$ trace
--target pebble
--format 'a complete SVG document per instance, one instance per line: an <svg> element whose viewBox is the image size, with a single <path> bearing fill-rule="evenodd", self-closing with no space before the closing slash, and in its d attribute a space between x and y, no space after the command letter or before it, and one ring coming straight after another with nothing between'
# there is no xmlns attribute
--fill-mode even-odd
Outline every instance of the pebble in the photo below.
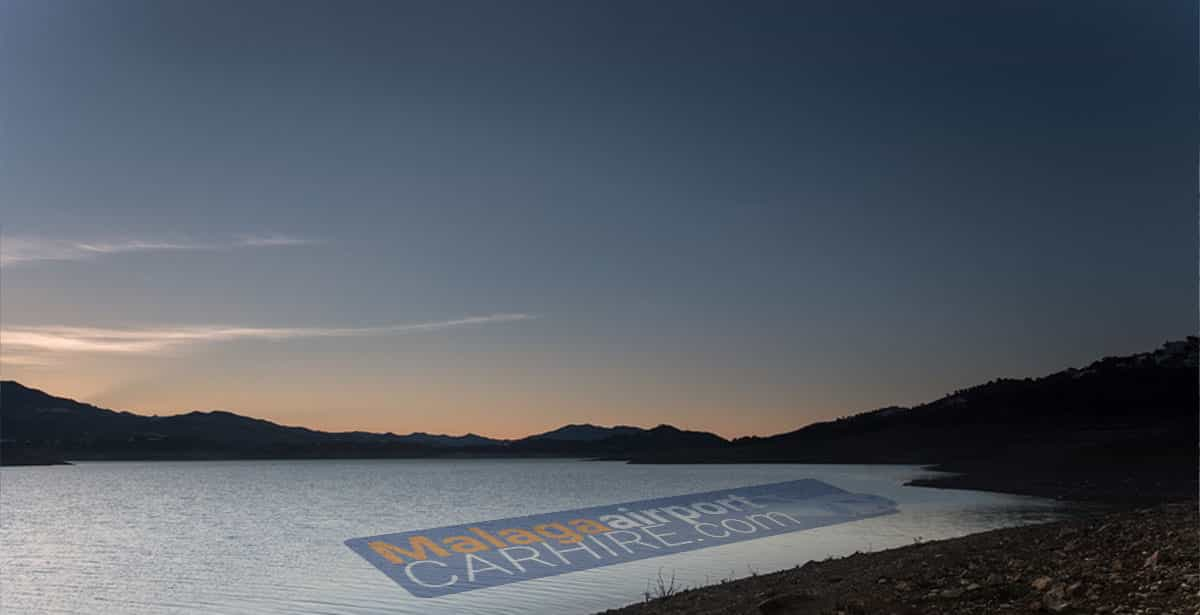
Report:
<svg viewBox="0 0 1200 615"><path fill-rule="evenodd" d="M1157 565L1159 560L1160 551L1157 550L1145 560L1144 567L1153 567Z"/></svg>

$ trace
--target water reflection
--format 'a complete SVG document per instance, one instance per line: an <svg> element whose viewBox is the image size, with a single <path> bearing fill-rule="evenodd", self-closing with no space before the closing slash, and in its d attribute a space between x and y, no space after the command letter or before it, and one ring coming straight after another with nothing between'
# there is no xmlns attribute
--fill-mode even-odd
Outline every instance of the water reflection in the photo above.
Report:
<svg viewBox="0 0 1200 615"><path fill-rule="evenodd" d="M532 460L488 461L372 460L368 461L140 462L87 463L69 467L5 468L1 473L0 531L4 613L298 613L588 613L637 601L661 572L687 587L795 566L808 560L882 549L1002 527L1057 519L1066 513L1049 501L1001 494L902 487L903 482L928 472L908 466L726 465L688 466L637 466L618 463ZM794 479L814 477L850 491L881 495L899 502L900 514L575 573L435 599L415 599L341 544L346 538Z"/></svg>

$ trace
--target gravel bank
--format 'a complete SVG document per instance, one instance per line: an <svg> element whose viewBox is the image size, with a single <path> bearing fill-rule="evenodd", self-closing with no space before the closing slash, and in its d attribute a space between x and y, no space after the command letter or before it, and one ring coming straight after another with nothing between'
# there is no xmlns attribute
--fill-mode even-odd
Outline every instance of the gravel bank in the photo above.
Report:
<svg viewBox="0 0 1200 615"><path fill-rule="evenodd" d="M1200 615L1200 520L1196 500L1103 514L1085 519L1000 530L808 564L794 569L708 586L606 612L623 615L712 614L815 614L877 615L1031 613L1177 614Z"/></svg>

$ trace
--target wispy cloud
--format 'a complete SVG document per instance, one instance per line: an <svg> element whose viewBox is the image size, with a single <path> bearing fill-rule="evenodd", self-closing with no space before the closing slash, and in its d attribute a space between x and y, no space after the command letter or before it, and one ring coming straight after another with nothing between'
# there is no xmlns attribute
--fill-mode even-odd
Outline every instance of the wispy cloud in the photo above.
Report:
<svg viewBox="0 0 1200 615"><path fill-rule="evenodd" d="M169 239L127 239L103 241L86 241L25 236L5 236L0 239L0 267L5 267L39 261L85 261L105 256L129 253L175 251L225 251L246 248L282 247L318 244L322 242L314 239L276 234L246 235L220 241L204 241Z"/></svg>
<svg viewBox="0 0 1200 615"><path fill-rule="evenodd" d="M269 247L310 245L322 243L320 240L276 234L271 234L267 235L250 235L240 237L236 245L242 247Z"/></svg>
<svg viewBox="0 0 1200 615"><path fill-rule="evenodd" d="M160 354L193 345L242 340L281 340L305 338L393 335L432 331L474 325L531 320L535 315L520 313L503 313L449 320L370 327L244 327L209 325L141 328L110 328L59 326L17 326L0 329L0 361L10 364L48 364L55 355L89 353L138 355L143 354Z"/></svg>

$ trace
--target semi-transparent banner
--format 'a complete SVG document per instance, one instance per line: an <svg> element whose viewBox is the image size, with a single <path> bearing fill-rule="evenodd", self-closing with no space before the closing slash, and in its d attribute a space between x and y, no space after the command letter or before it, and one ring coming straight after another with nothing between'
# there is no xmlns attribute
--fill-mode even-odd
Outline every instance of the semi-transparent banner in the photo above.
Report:
<svg viewBox="0 0 1200 615"><path fill-rule="evenodd" d="M435 597L494 586L841 523L897 512L896 503L880 496L851 493L812 478L793 481L683 495L437 528L350 539L345 544L417 597Z"/></svg>

